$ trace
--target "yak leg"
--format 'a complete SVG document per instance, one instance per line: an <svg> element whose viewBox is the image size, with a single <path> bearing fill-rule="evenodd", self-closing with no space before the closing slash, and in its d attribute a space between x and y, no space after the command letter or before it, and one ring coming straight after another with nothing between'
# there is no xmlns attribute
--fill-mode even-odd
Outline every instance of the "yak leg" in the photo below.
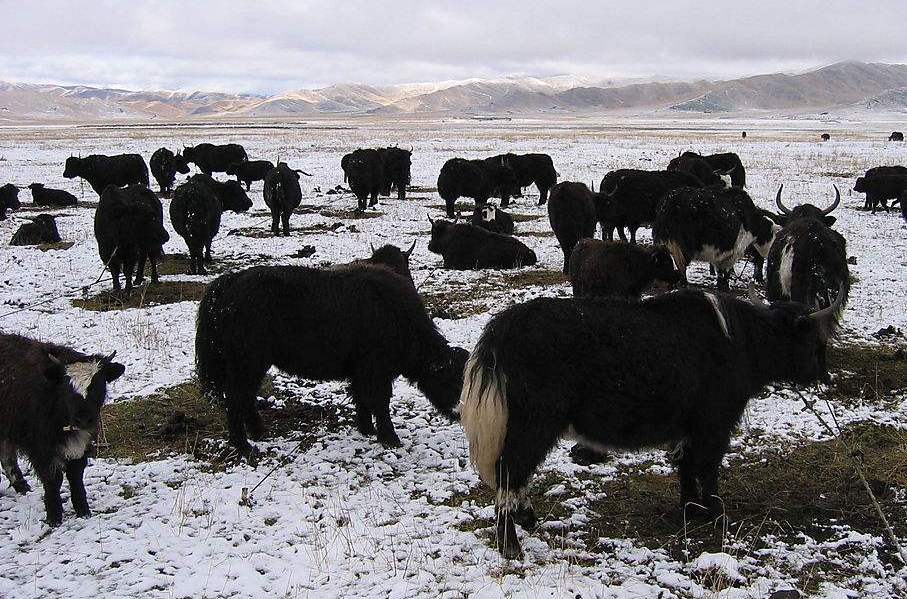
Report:
<svg viewBox="0 0 907 599"><path fill-rule="evenodd" d="M139 252L139 254L136 266L136 271L133 283L136 285L138 285L144 282L144 274L145 264L147 257L147 252Z"/></svg>
<svg viewBox="0 0 907 599"><path fill-rule="evenodd" d="M194 270L194 274L202 275L207 274L204 265L204 245L199 243L194 246L192 250L191 263Z"/></svg>
<svg viewBox="0 0 907 599"><path fill-rule="evenodd" d="M630 225L629 224L628 229L630 233L630 243L636 244L636 234L638 227L638 225Z"/></svg>
<svg viewBox="0 0 907 599"><path fill-rule="evenodd" d="M731 270L718 267L717 284L717 289L720 291L729 292L729 282Z"/></svg>
<svg viewBox="0 0 907 599"><path fill-rule="evenodd" d="M120 270L119 265L115 265L111 264L109 267L112 276L113 286L114 291L121 291L120 274Z"/></svg>
<svg viewBox="0 0 907 599"><path fill-rule="evenodd" d="M369 385L367 400L375 417L377 439L383 446L388 448L401 446L400 440L394 428L390 415L389 406L392 393L392 378Z"/></svg>
<svg viewBox="0 0 907 599"><path fill-rule="evenodd" d="M123 272L125 280L125 291L130 292L133 286L133 275L135 264L130 257L130 259L124 261L122 265L123 267Z"/></svg>
<svg viewBox="0 0 907 599"><path fill-rule="evenodd" d="M754 270L754 278L757 283L764 284L764 259L757 251L753 251L752 246L750 249Z"/></svg>
<svg viewBox="0 0 907 599"><path fill-rule="evenodd" d="M372 192L370 198L369 207L371 207L375 206L378 202L378 191L376 190Z"/></svg>
<svg viewBox="0 0 907 599"><path fill-rule="evenodd" d="M163 256L163 249L161 248L154 252L150 253L148 259L150 263L151 277L151 281L154 283L159 283L159 275L157 266L158 258Z"/></svg>
<svg viewBox="0 0 907 599"><path fill-rule="evenodd" d="M77 516L84 517L90 516L91 513L88 504L83 478L84 470L87 464L87 455L81 458L67 461L65 465L65 470L70 490L72 505Z"/></svg>
<svg viewBox="0 0 907 599"><path fill-rule="evenodd" d="M405 193L406 184L401 182L402 183L398 183L397 189L398 195L398 200L405 200L405 196L406 192Z"/></svg>
<svg viewBox="0 0 907 599"><path fill-rule="evenodd" d="M18 464L16 447L10 441L2 441L0 444L0 463L14 490L19 494L24 494L31 490L20 469Z"/></svg>
<svg viewBox="0 0 907 599"><path fill-rule="evenodd" d="M548 194L549 188L541 186L542 185L536 184L539 191L540 196L538 205L545 205L548 199Z"/></svg>
<svg viewBox="0 0 907 599"><path fill-rule="evenodd" d="M282 227L284 236L289 237L290 233L290 228L289 223L290 217L292 210L285 209L281 215Z"/></svg>
<svg viewBox="0 0 907 599"><path fill-rule="evenodd" d="M63 476L62 471L51 463L40 468L36 468L36 473L41 481L44 488L44 495L43 499L45 507L47 523L51 526L58 526L62 521L62 500L60 494Z"/></svg>
<svg viewBox="0 0 907 599"><path fill-rule="evenodd" d="M622 226L617 226L616 229L620 240L626 243L628 240Z"/></svg>
<svg viewBox="0 0 907 599"><path fill-rule="evenodd" d="M695 475L699 484L701 500L709 516L714 518L723 512L721 500L717 494L717 483L721 461L729 443L730 432L709 430L708 434L701 434L691 441L689 449L690 455L695 471Z"/></svg>
<svg viewBox="0 0 907 599"><path fill-rule="evenodd" d="M251 181L247 181L245 182L246 188L246 190L248 193L251 189Z"/></svg>
<svg viewBox="0 0 907 599"><path fill-rule="evenodd" d="M362 434L366 436L373 436L376 432L373 421L373 413L367 397L363 391L363 384L351 384L351 394L356 410L356 422L357 430Z"/></svg>
<svg viewBox="0 0 907 599"><path fill-rule="evenodd" d="M271 213L272 218L271 231L274 235L279 235L280 231L280 212L276 208L272 208Z"/></svg>
<svg viewBox="0 0 907 599"><path fill-rule="evenodd" d="M213 242L213 238L212 240L208 240L205 244L205 253L204 258L205 262L212 262L211 251L211 247Z"/></svg>
<svg viewBox="0 0 907 599"><path fill-rule="evenodd" d="M245 402L242 406L242 412L245 428L252 440L259 441L264 438L266 432L264 424L255 402L255 392L249 396L252 400Z"/></svg>

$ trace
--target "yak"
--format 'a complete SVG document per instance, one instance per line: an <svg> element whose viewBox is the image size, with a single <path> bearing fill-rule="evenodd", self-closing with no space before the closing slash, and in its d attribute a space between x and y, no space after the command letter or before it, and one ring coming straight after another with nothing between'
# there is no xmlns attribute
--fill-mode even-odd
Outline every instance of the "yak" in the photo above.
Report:
<svg viewBox="0 0 907 599"><path fill-rule="evenodd" d="M431 320L412 282L382 266L352 264L343 268L323 270L294 266L262 266L220 276L208 286L199 307L196 341L196 367L203 395L222 402L226 409L230 443L246 456L254 451L247 438L260 439L265 431L255 404L256 390L272 365L289 374L316 380L349 381L358 430L364 435L374 435L387 448L401 445L389 414L393 382L400 374L412 382L443 414L453 419L462 381L467 350L450 346Z"/></svg>
<svg viewBox="0 0 907 599"><path fill-rule="evenodd" d="M367 265L380 266L388 269L396 274L409 280L415 287L409 265L409 260L416 245L414 240L410 247L405 251L391 244L386 244L378 248L371 246L372 254L369 258L355 260L348 264L337 265L335 268L343 268L353 265Z"/></svg>
<svg viewBox="0 0 907 599"><path fill-rule="evenodd" d="M226 172L229 167L236 162L249 160L244 147L234 143L229 144L217 145L209 143L202 143L195 146L184 147L181 153L187 162L195 164L203 174L210 175L215 172Z"/></svg>
<svg viewBox="0 0 907 599"><path fill-rule="evenodd" d="M265 160L246 160L235 162L229 165L225 172L228 175L235 176L237 181L245 184L247 192L251 189L251 183L257 181L264 181L266 175L275 167L272 162Z"/></svg>
<svg viewBox="0 0 907 599"><path fill-rule="evenodd" d="M174 229L185 241L189 252L189 274L206 275L204 261L211 261L211 243L219 230L223 208L220 202L209 187L198 181L191 180L177 187L169 207L170 219Z"/></svg>
<svg viewBox="0 0 907 599"><path fill-rule="evenodd" d="M483 207L475 207L473 213L470 218L470 223L475 226L485 229L494 233L498 233L506 235L513 235L515 228L514 223L511 215L491 204L488 204Z"/></svg>
<svg viewBox="0 0 907 599"><path fill-rule="evenodd" d="M300 174L311 176L298 169L291 169L286 163L278 162L277 166L265 176L263 194L265 203L271 211L272 219L271 231L276 235L280 235L280 224L282 227L284 236L289 236L289 220L292 213L301 203L302 194L299 182Z"/></svg>
<svg viewBox="0 0 907 599"><path fill-rule="evenodd" d="M903 142L904 140L904 133L899 131L895 131L893 132L892 132L888 139L888 141L898 141Z"/></svg>
<svg viewBox="0 0 907 599"><path fill-rule="evenodd" d="M616 447L633 450L668 445L679 469L681 507L689 516L719 515L722 506L717 487L719 469L731 437L750 398L774 381L805 385L823 379L826 342L835 334L842 297L828 308L814 312L802 304L779 302L768 305L754 295L752 304L729 295L683 290L639 301L620 298L539 298L507 308L490 319L467 363L459 408L461 421L467 437L471 461L482 479L496 494L497 547L507 559L522 555L515 525L531 530L538 523L527 491L532 475L561 437L571 437L592 448Z"/></svg>
<svg viewBox="0 0 907 599"><path fill-rule="evenodd" d="M508 153L487 159L491 161L501 161L512 169L516 178L516 185L511 192L512 197L523 197L522 188L535 184L539 192L539 205L543 205L547 202L550 189L557 183L557 172L554 167L552 158L548 154L534 153L520 155ZM502 201L502 206L506 207L508 204Z"/></svg>
<svg viewBox="0 0 907 599"><path fill-rule="evenodd" d="M746 192L738 188L718 190L712 189L683 188L670 192L660 205L653 228L653 239L669 248L682 280L685 285L687 266L691 260L700 260L714 265L718 271L718 290L729 291L729 277L735 263L753 243L760 255L765 257L780 226L758 209Z"/></svg>
<svg viewBox="0 0 907 599"><path fill-rule="evenodd" d="M682 171L690 174L697 178L703 185L709 187L722 188L727 186L727 181L723 178L732 174L736 168L736 164L729 169L714 167L706 158L692 151L686 151L669 162L667 169L669 171Z"/></svg>
<svg viewBox="0 0 907 599"><path fill-rule="evenodd" d="M888 213L888 201L893 200L897 202L902 193L907 189L907 168L900 166L882 166L869 169L864 176L857 178L853 189L857 192L866 194L864 209L869 209L875 215L879 206Z"/></svg>
<svg viewBox="0 0 907 599"><path fill-rule="evenodd" d="M19 494L26 494L30 487L18 465L17 454L24 454L31 463L44 489L44 504L47 523L54 527L62 522L63 508L60 493L64 472L69 485L72 504L76 515L80 517L91 516L83 480L89 450L97 434L101 408L107 397L107 385L121 376L126 368L113 360L115 352L105 356L84 354L68 347L43 342L12 334L0 334L0 426L0 463L14 490Z"/></svg>
<svg viewBox="0 0 907 599"><path fill-rule="evenodd" d="M351 190L357 198L359 211L377 204L379 194L385 190L385 181L384 162L381 154L377 149L368 149L358 149L344 156L341 161L341 166L344 173L344 181L348 182Z"/></svg>
<svg viewBox="0 0 907 599"><path fill-rule="evenodd" d="M552 187L548 209L549 221L561 248L563 255L563 271L566 275L569 271L570 255L576 245L581 239L594 237L596 228L596 215L593 192L584 183L574 182L561 182Z"/></svg>
<svg viewBox="0 0 907 599"><path fill-rule="evenodd" d="M811 204L801 204L790 210L781 201L783 184L777 192L776 203L782 214L783 227L774 240L767 257L768 283L765 296L771 301L780 300L793 301L816 308L828 307L836 297L846 302L850 285L850 275L847 262L846 241L842 235L830 228L836 220L830 214L840 203L840 193L835 185L836 200L828 207L821 209Z"/></svg>
<svg viewBox="0 0 907 599"><path fill-rule="evenodd" d="M429 251L441 255L445 269L466 270L474 270L487 268L498 269L509 269L533 265L538 261L535 252L520 241L510 236L499 234L465 223L452 222L443 220L433 221L429 218L431 225L431 239L428 247Z"/></svg>
<svg viewBox="0 0 907 599"><path fill-rule="evenodd" d="M19 188L15 185L11 183L7 183L0 187L0 220L5 220L7 210L17 210L21 207L21 203L18 198Z"/></svg>
<svg viewBox="0 0 907 599"><path fill-rule="evenodd" d="M405 200L406 189L411 180L411 158L412 150L406 150L396 147L387 147L377 149L382 161L383 180L381 194L388 195L395 189L399 200Z"/></svg>
<svg viewBox="0 0 907 599"><path fill-rule="evenodd" d="M444 163L440 172L437 183L438 193L445 202L446 213L449 218L455 218L454 209L456 200L461 197L473 198L477 207L483 207L491 197L501 197L502 206L506 205L509 195L517 185L516 177L512 169L501 160L469 160L461 158L453 158Z"/></svg>
<svg viewBox="0 0 907 599"><path fill-rule="evenodd" d="M36 206L59 207L76 206L78 201L74 195L67 191L63 190L46 188L42 183L31 183L28 187L32 193L33 202Z"/></svg>
<svg viewBox="0 0 907 599"><path fill-rule="evenodd" d="M824 133L820 136L821 140L821 141L826 142L830 140L830 134L826 133Z"/></svg>
<svg viewBox="0 0 907 599"><path fill-rule="evenodd" d="M196 174L189 178L188 181L198 183L207 187L214 195L220 203L223 210L228 210L238 213L244 212L251 208L253 203L239 182L231 180L223 182L217 180L210 176L203 174Z"/></svg>
<svg viewBox="0 0 907 599"><path fill-rule="evenodd" d="M665 247L656 245L647 247L623 242L605 241L594 239L582 239L576 245L569 258L569 271L574 297L612 296L639 298L643 291L655 283L664 286L675 285L680 279L680 273L676 270L670 253Z"/></svg>
<svg viewBox="0 0 907 599"><path fill-rule="evenodd" d="M741 160L737 154L732 152L727 152L701 156L715 171L730 177L730 186L742 188L746 187L746 172Z"/></svg>
<svg viewBox="0 0 907 599"><path fill-rule="evenodd" d="M191 171L186 160L179 152L175 154L167 148L161 147L154 152L151 157L149 163L151 174L157 182L162 195L166 195L172 193L174 183L176 179L176 174L187 174Z"/></svg>
<svg viewBox="0 0 907 599"><path fill-rule="evenodd" d="M114 290L120 291L120 272L125 275L125 291L131 291L133 284L133 271L136 285L144 280L144 267L146 259L150 259L152 281L158 281L157 263L163 245L170 239L163 225L163 209L160 201L147 186L133 185L122 188L111 184L102 192L94 219L94 231L102 263L108 267L112 276Z"/></svg>
<svg viewBox="0 0 907 599"><path fill-rule="evenodd" d="M62 239L57 228L54 216L47 214L40 214L29 219L30 222L22 224L13 235L10 241L11 246L40 245L44 244L59 243Z"/></svg>
<svg viewBox="0 0 907 599"><path fill-rule="evenodd" d="M88 182L97 195L101 195L108 185L124 186L131 185L143 185L148 188L149 182L148 169L142 156L136 154L108 155L90 155L86 157L78 157L70 156L66 161L63 176L68 179L80 177Z"/></svg>

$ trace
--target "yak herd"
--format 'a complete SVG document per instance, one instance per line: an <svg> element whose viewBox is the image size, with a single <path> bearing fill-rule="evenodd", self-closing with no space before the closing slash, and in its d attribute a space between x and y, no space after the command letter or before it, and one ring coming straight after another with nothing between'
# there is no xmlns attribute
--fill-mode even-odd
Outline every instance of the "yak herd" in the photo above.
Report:
<svg viewBox="0 0 907 599"><path fill-rule="evenodd" d="M496 493L497 546L507 558L521 555L516 525L531 530L537 522L527 490L533 473L560 438L576 439L575 460L603 459L604 448L668 447L678 469L681 508L687 516L715 517L722 510L717 487L719 465L747 402L770 382L804 385L827 380L825 345L835 334L850 288L845 238L833 228L840 191L826 208L807 203L789 209L778 188L774 212L757 207L746 190L746 169L736 153L705 155L685 151L660 170L618 169L603 175L597 191L580 182L560 182L550 155L507 153L480 160L452 158L442 166L436 185L449 220L431 219L430 251L440 255L446 269L516 268L537 263L536 252L514 237L514 220L503 208L534 183L563 255L562 270L572 281L573 298L541 298L512 306L491 318L472 352L450 345L428 314L408 269L411 252L389 245L373 250L372 257L324 269L295 266L260 266L220 276L208 285L198 311L195 360L200 391L226 410L230 443L242 456L255 457L253 442L266 434L254 400L269 367L310 379L348 381L358 430L389 447L401 445L389 414L393 381L401 375L413 383L443 415L462 424L475 470ZM65 472L76 515L90 514L81 477L108 385L125 371L111 356L93 355L11 334L0 334L0 463L17 493L30 490L15 460L19 452L29 459L44 487L47 522L61 522L60 486ZM169 203L170 223L189 248L189 273L203 275L224 210L248 211L250 183L261 180L275 235L289 235L289 218L302 200L298 171L281 161L249 160L243 146L200 144L175 153L163 147L151 155L151 172ZM154 281L167 234L160 197L149 189L148 169L139 154L67 158L63 176L84 178L99 196L93 225L100 258L112 274L116 291L124 274L126 292L143 279L147 261ZM387 147L352 151L340 161L345 179L363 211L394 190L405 201L413 151ZM855 182L871 212L898 200L907 219L907 168L873 167ZM685 289L640 299L649 286L686 287L686 267L692 261L708 262L717 276L717 291ZM749 257L759 280L766 269L765 301L751 287L748 302L727 292L735 263ZM61 240L51 215L41 214L15 234L12 243L31 244ZM30 185L37 206L74 205L71 193ZM16 185L0 186L0 217L20 207ZM460 196L475 200L473 216L460 222L454 206ZM654 245L636 244L638 228L651 227ZM174 187L177 174L188 174L191 163L201 172ZM236 180L218 181L214 173L226 173Z"/></svg>

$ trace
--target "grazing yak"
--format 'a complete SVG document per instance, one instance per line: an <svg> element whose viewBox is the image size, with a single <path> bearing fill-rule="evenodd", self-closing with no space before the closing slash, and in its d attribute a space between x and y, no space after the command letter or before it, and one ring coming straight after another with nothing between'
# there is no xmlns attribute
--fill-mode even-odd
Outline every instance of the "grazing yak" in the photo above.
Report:
<svg viewBox="0 0 907 599"><path fill-rule="evenodd" d="M0 187L0 220L5 220L7 210L17 210L21 207L21 203L18 198L19 188L15 185L11 183L7 183Z"/></svg>
<svg viewBox="0 0 907 599"><path fill-rule="evenodd" d="M686 151L669 162L667 169L669 171L682 171L690 174L697 178L703 185L709 187L722 188L727 186L728 182L724 177L729 177L736 168L736 164L729 169L714 167L706 158L692 151Z"/></svg>
<svg viewBox="0 0 907 599"><path fill-rule="evenodd" d="M54 527L62 522L63 508L60 491L65 473L75 514L80 517L91 516L83 480L89 449L97 434L101 408L107 397L107 385L121 376L126 368L113 360L114 355L87 355L67 347L42 342L11 334L0 334L0 432L0 464L17 494L26 494L31 489L18 465L17 454L21 453L29 460L44 489L44 503L47 523Z"/></svg>
<svg viewBox="0 0 907 599"><path fill-rule="evenodd" d="M487 204L483 207L475 207L473 213L470 218L470 223L475 226L485 229L494 233L498 233L506 235L512 235L515 229L514 223L511 215L491 204Z"/></svg>
<svg viewBox="0 0 907 599"><path fill-rule="evenodd" d="M245 184L247 192L251 189L251 183L257 181L264 181L267 174L274 168L274 164L267 160L246 160L232 163L228 167L225 172L228 175L236 177L236 181Z"/></svg>
<svg viewBox="0 0 907 599"><path fill-rule="evenodd" d="M149 183L148 169L142 156L135 154L109 155L90 155L86 157L78 157L70 156L66 161L63 176L68 179L80 177L88 182L97 195L101 195L108 185L124 186L136 184L148 187Z"/></svg>
<svg viewBox="0 0 907 599"><path fill-rule="evenodd" d="M171 222L174 229L185 241L189 252L189 274L206 274L204 262L211 260L211 243L219 230L223 208L220 202L209 187L198 181L191 180L177 187L169 208Z"/></svg>
<svg viewBox="0 0 907 599"><path fill-rule="evenodd" d="M182 151L182 155L187 162L195 164L203 174L210 175L215 172L225 172L233 163L249 160L245 150L240 144L228 144L218 145L207 143L203 143L195 146L185 147Z"/></svg>
<svg viewBox="0 0 907 599"><path fill-rule="evenodd" d="M33 202L36 206L59 207L64 207L77 205L78 200L74 195L67 191L63 190L46 188L43 183L31 183L28 187L32 193Z"/></svg>
<svg viewBox="0 0 907 599"><path fill-rule="evenodd" d="M297 169L291 169L286 163L278 162L277 166L265 176L263 193L264 201L271 212L272 218L271 231L276 235L280 235L280 227L282 223L283 236L289 236L289 220L292 213L301 203L302 194L299 182L300 174L312 176Z"/></svg>
<svg viewBox="0 0 907 599"><path fill-rule="evenodd" d="M635 169L619 169L607 173L600 182L599 193L595 195L596 216L602 228L602 239L613 240L615 227L621 241L628 241L624 231L625 226L629 231L629 241L634 244L637 229L643 225L648 226L655 220L657 208L669 191L683 187L704 187L701 181L694 176L684 171L650 171Z"/></svg>
<svg viewBox="0 0 907 599"><path fill-rule="evenodd" d="M256 393L267 371L273 366L289 374L316 380L349 381L358 430L365 435L374 435L387 448L401 445L389 414L393 382L400 374L412 382L443 414L453 419L462 381L467 350L450 346L431 320L412 282L382 266L350 265L343 268L322 270L295 266L256 267L219 277L207 287L199 308L196 341L196 367L201 388L206 397L221 401L226 408L230 443L245 455L253 452L246 435L257 441L265 432L255 404Z"/></svg>
<svg viewBox="0 0 907 599"><path fill-rule="evenodd" d="M384 160L378 150L369 148L367 149L358 149L344 156L341 161L341 166L344 173L344 181L349 183L350 188L357 198L360 211L377 204L379 194L383 192L385 188Z"/></svg>
<svg viewBox="0 0 907 599"><path fill-rule="evenodd" d="M405 200L406 189L411 180L411 158L412 150L406 150L396 147L385 147L377 150L382 160L383 180L381 195L388 195L395 189L399 200Z"/></svg>
<svg viewBox="0 0 907 599"><path fill-rule="evenodd" d="M510 153L485 159L491 161L501 161L512 169L516 178L516 186L512 189L510 194L514 197L523 197L522 189L531 185L535 184L539 192L539 205L543 205L547 202L549 191L557 182L557 174L551 157L547 154L533 153L521 155ZM508 206L509 198L502 200L502 207Z"/></svg>
<svg viewBox="0 0 907 599"><path fill-rule="evenodd" d="M58 243L62 240L57 228L54 216L47 214L40 214L29 219L31 222L21 224L10 240L10 246L42 245L43 244Z"/></svg>
<svg viewBox="0 0 907 599"><path fill-rule="evenodd" d="M605 241L594 239L582 239L576 245L571 254L569 261L569 271L574 297L607 296L620 296L630 298L639 298L644 290L654 283L664 286L675 285L680 279L680 274L675 268L670 252L662 246L642 246L623 242Z"/></svg>
<svg viewBox="0 0 907 599"><path fill-rule="evenodd" d="M195 174L187 180L207 186L221 204L223 210L228 210L238 213L244 212L251 208L253 203L239 182L231 180L223 182L219 181L208 175L202 174Z"/></svg>
<svg viewBox="0 0 907 599"><path fill-rule="evenodd" d="M157 182L162 195L166 195L172 192L177 173L182 174L188 174L190 169L186 160L179 152L175 154L170 150L162 146L154 152L151 157L149 163L151 174Z"/></svg>
<svg viewBox="0 0 907 599"><path fill-rule="evenodd" d="M718 290L729 291L729 277L736 261L741 258L753 243L763 259L767 255L772 242L780 227L756 207L749 195L741 189L733 188L720 190L710 189L682 188L670 192L659 207L653 227L653 237L656 242L664 244L672 254L682 282L686 284L686 272L689 262L695 260L708 262L718 270Z"/></svg>
<svg viewBox="0 0 907 599"><path fill-rule="evenodd" d="M846 241L842 235L830 228L836 220L830 214L840 203L840 193L835 185L836 198L828 208L821 209L811 204L798 205L791 211L781 201L783 184L777 192L776 203L782 214L783 227L774 240L767 258L767 281L766 296L770 301L781 300L797 302L815 308L827 308L836 298L846 302L850 285L850 276L847 262Z"/></svg>
<svg viewBox="0 0 907 599"><path fill-rule="evenodd" d="M459 158L453 158L444 163L440 172L437 183L438 194L445 200L446 213L449 218L454 218L454 207L457 199L464 197L473 198L477 207L483 207L492 196L502 198L502 206L506 206L510 195L517 185L515 172L501 160L470 160Z"/></svg>
<svg viewBox="0 0 907 599"><path fill-rule="evenodd" d="M445 269L465 270L492 269L509 269L533 265L538 261L534 251L518 240L512 237L496 233L465 223L460 223L441 220L433 221L429 219L431 223L431 239L428 247L429 251L441 255Z"/></svg>
<svg viewBox="0 0 907 599"><path fill-rule="evenodd" d="M594 237L596 228L596 215L593 192L584 183L576 182L561 182L552 187L548 210L549 221L561 248L563 255L563 271L566 275L569 271L570 255L576 245L581 239Z"/></svg>
<svg viewBox="0 0 907 599"><path fill-rule="evenodd" d="M830 140L830 134L826 133L823 133L821 136L821 141L825 142Z"/></svg>
<svg viewBox="0 0 907 599"><path fill-rule="evenodd" d="M904 133L899 131L895 131L893 132L892 132L888 139L888 141L898 141L903 142L904 140Z"/></svg>
<svg viewBox="0 0 907 599"><path fill-rule="evenodd" d="M133 284L133 271L136 285L144 280L144 267L146 259L150 259L152 281L158 281L157 263L163 245L170 239L163 225L163 210L160 200L147 186L133 185L122 188L111 184L101 195L94 219L94 231L101 260L110 270L113 280L113 290L120 291L120 272L125 275L125 291L131 291Z"/></svg>
<svg viewBox="0 0 907 599"><path fill-rule="evenodd" d="M639 301L620 298L539 298L509 308L491 318L467 362L459 410L472 461L482 480L496 492L497 547L507 559L522 555L515 524L532 531L537 522L527 490L532 475L561 437L571 437L592 448L616 447L633 450L662 445L670 448L678 467L681 508L690 516L719 514L722 506L717 487L720 464L748 401L773 381L804 385L823 379L826 342L835 333L842 296L831 307L815 312L800 304L780 302L768 306L757 296L755 305L729 295L684 290Z"/></svg>
<svg viewBox="0 0 907 599"><path fill-rule="evenodd" d="M866 194L864 209L872 210L873 215L879 206L888 213L888 201L893 199L896 203L903 192L907 189L907 167L899 166L880 166L868 169L863 177L858 177L853 188L856 192Z"/></svg>

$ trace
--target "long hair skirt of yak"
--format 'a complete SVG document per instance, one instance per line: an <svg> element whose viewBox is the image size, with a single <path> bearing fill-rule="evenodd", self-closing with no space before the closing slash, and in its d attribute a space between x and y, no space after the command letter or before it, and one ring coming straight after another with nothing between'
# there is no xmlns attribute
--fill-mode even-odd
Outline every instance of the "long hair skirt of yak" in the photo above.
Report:
<svg viewBox="0 0 907 599"><path fill-rule="evenodd" d="M467 363L459 414L469 442L471 460L482 478L497 494L497 543L506 558L521 555L514 524L532 528L537 521L526 491L532 474L561 436L571 436L588 447L636 449L664 445L673 448L679 474L682 506L716 515L721 505L717 495L718 470L733 431L749 399L771 381L811 384L825 375L825 342L834 331L844 294L830 307L814 313L805 305L780 302L751 304L728 295L683 291L645 300L540 298L507 309L491 319Z"/></svg>
<svg viewBox="0 0 907 599"><path fill-rule="evenodd" d="M252 450L246 435L258 440L265 432L254 402L261 382L270 367L313 380L348 380L356 412L359 432L376 436L385 447L401 445L391 421L389 407L393 381L401 375L411 381L444 414L453 419L462 384L463 370L468 351L450 346L431 320L411 282L384 267L359 264L336 269L322 270L291 266L257 267L219 277L209 285L199 307L196 342L196 367L202 391L209 397L223 401L227 412L230 443L247 456Z"/></svg>

